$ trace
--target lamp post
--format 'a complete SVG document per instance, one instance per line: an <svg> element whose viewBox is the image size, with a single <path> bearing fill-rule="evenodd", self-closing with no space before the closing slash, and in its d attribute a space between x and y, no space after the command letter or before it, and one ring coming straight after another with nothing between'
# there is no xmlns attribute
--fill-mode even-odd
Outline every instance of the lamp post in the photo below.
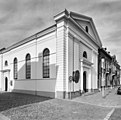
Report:
<svg viewBox="0 0 121 120"><path fill-rule="evenodd" d="M106 96L105 95L104 91L105 81L105 59L103 58L102 57L101 62L102 66L101 64L102 72L102 97Z"/></svg>

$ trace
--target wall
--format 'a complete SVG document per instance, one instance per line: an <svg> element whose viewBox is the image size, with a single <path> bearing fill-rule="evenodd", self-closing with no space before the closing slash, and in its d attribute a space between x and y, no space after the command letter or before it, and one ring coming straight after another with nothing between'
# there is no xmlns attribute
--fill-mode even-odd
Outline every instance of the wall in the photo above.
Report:
<svg viewBox="0 0 121 120"><path fill-rule="evenodd" d="M93 61L92 70L92 88L94 89L98 89L98 54L97 53L93 51L92 53L93 57Z"/></svg>
<svg viewBox="0 0 121 120"><path fill-rule="evenodd" d="M68 76L72 75L73 70L79 69L80 71L80 79L78 84L76 84L72 82L71 85L71 89L72 91L76 91L83 90L83 72L86 71L87 73L87 89L97 89L97 80L98 62L98 46L97 46L93 43L91 39L84 35L84 33L75 27L73 24L69 23L69 39L68 44L69 48L68 57L68 72L69 70ZM89 63L89 64L86 64L82 61L84 61L83 54L84 51L88 52L87 53L87 57L86 61L90 62ZM92 62L93 65L91 65ZM70 87L70 85L68 86ZM70 88L69 89L70 92Z"/></svg>
<svg viewBox="0 0 121 120"><path fill-rule="evenodd" d="M3 54L3 70L10 69L10 74L9 83L12 79L13 83L13 86L10 86L9 84L9 91L17 90L17 91L21 90L28 91L32 91L36 92L37 91L50 92L54 93L55 92L56 72L56 42L55 31L53 32L48 34L37 39L35 39L25 44L11 50ZM42 55L43 51L46 47L47 48L50 50L50 78L43 78L42 67ZM29 53L31 56L31 79L26 79L25 76L25 58L27 53ZM16 80L14 80L13 75L13 61L15 57L18 59L18 79ZM5 60L9 61L8 62L8 66L6 67L4 64ZM5 71L4 75L9 73L7 73ZM4 82L4 77L3 80ZM4 91L4 88L3 89Z"/></svg>
<svg viewBox="0 0 121 120"><path fill-rule="evenodd" d="M71 37L69 39L69 43L68 44L69 46L68 49L69 47L68 51L69 49L68 54L68 76L72 76L73 75L73 71L80 70L80 61L79 63L80 57L80 45L79 47L80 44L77 40ZM79 79L79 83L77 83L73 82L69 83L69 90L70 92L70 88L72 92L77 91L81 90L80 89L80 81ZM70 85L71 83L71 87Z"/></svg>

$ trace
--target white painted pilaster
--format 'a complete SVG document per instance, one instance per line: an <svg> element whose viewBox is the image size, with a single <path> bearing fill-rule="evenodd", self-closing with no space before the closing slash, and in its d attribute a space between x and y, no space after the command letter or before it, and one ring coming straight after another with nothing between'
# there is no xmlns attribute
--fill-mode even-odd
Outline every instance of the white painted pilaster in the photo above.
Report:
<svg viewBox="0 0 121 120"><path fill-rule="evenodd" d="M4 55L0 54L0 92L2 89L2 85L3 73L1 71L3 68L3 56Z"/></svg>
<svg viewBox="0 0 121 120"><path fill-rule="evenodd" d="M57 50L56 62L57 78L56 82L55 95L56 98L65 98L66 88L66 84L67 82L66 83L67 76L66 78L67 72L66 74L67 70L66 72L67 67L66 64L67 66L66 55L67 57L66 51L67 53L66 49L66 45L67 47L66 42L66 28L65 21L60 21L62 22L57 23L56 40L56 52Z"/></svg>
<svg viewBox="0 0 121 120"><path fill-rule="evenodd" d="M88 76L88 87L90 93L91 91L92 86L91 79L91 69L89 69Z"/></svg>
<svg viewBox="0 0 121 120"><path fill-rule="evenodd" d="M81 72L80 76L81 80L81 93L83 90L83 60L81 60Z"/></svg>

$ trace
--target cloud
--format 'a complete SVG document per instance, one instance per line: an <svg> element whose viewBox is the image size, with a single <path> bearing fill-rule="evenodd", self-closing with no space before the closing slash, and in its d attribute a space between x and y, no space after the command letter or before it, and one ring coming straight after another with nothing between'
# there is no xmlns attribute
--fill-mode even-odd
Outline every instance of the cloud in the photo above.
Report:
<svg viewBox="0 0 121 120"><path fill-rule="evenodd" d="M37 32L37 31L40 26L40 30L42 28L44 28L45 24L43 17L44 16L43 11L38 10L40 4L37 4L37 0L36 2L31 0L20 0L22 1L14 0L10 0L10 2L7 1L7 2L1 0L0 3L0 14L0 25L2 29L0 29L0 47L4 47L4 45L7 46L13 43L23 39L31 34L32 34L32 30L33 32ZM42 4L41 5L42 7Z"/></svg>
<svg viewBox="0 0 121 120"><path fill-rule="evenodd" d="M120 13L121 9L121 1L119 0L11 0L7 1L3 0L0 0L0 48L4 47L8 47L10 45L27 37L55 23L53 19L54 14L55 15L66 8L67 9L71 11L72 11L92 17L96 26L98 32L102 42L104 46L108 47L108 50L113 54L118 54L118 58L120 62L121 61L120 48L121 42L120 44L121 36L120 38L121 30L120 32L121 21L121 17Z"/></svg>

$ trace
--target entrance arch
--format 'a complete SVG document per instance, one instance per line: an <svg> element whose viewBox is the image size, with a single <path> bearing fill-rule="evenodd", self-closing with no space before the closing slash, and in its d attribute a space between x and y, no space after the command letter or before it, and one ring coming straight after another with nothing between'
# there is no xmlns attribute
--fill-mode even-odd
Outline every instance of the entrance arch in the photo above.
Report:
<svg viewBox="0 0 121 120"><path fill-rule="evenodd" d="M8 79L9 78L5 77L5 91L9 90L8 89Z"/></svg>
<svg viewBox="0 0 121 120"><path fill-rule="evenodd" d="M87 80L86 76L87 78L86 74L87 74L85 70L83 73L83 89L85 93L86 91L86 78Z"/></svg>

